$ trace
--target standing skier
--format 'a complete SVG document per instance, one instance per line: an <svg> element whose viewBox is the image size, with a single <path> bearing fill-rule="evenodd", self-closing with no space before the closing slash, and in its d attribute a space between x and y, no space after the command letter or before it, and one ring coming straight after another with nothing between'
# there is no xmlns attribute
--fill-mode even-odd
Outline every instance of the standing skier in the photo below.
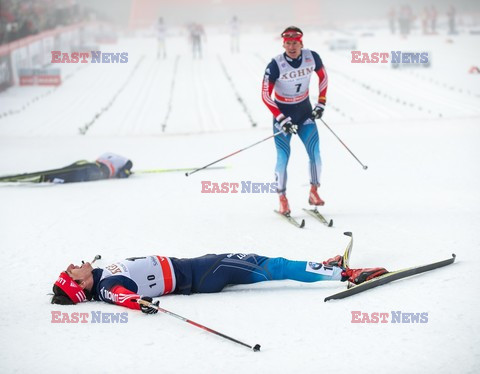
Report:
<svg viewBox="0 0 480 374"><path fill-rule="evenodd" d="M157 40L157 59L161 58L165 59L167 55L166 52L166 27L164 23L164 21L162 17L160 17L155 27L155 31Z"/></svg>
<svg viewBox="0 0 480 374"><path fill-rule="evenodd" d="M198 58L201 59L202 57L202 40L205 40L206 36L204 28L201 24L197 23L193 23L189 25L189 32L190 40L192 48L192 55L194 59Z"/></svg>
<svg viewBox="0 0 480 374"><path fill-rule="evenodd" d="M291 213L286 195L287 173L287 166L290 154L290 142L292 134L298 134L304 145L308 154L310 165L310 180L311 186L308 200L310 205L323 206L325 202L320 197L317 190L320 185L321 163L319 144L319 138L315 119L320 119L325 108L328 79L321 59L317 53L308 49L303 49L303 33L298 27L290 26L285 29L281 35L285 52L272 59L265 71L262 88L262 99L274 116L274 133L281 131L285 133L274 138L277 152L277 160L275 172L280 202L279 212L287 216ZM319 79L319 95L313 111L309 98L309 87L311 75L315 72ZM273 90L275 90L275 100L271 99Z"/></svg>
<svg viewBox="0 0 480 374"><path fill-rule="evenodd" d="M230 25L230 41L231 53L239 53L239 49L240 27L240 22L236 15L234 16L230 22L229 27Z"/></svg>

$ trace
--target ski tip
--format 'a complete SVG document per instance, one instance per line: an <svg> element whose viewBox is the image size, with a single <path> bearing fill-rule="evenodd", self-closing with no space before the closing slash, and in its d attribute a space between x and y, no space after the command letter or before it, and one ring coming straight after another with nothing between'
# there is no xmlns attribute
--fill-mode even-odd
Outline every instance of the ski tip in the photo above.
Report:
<svg viewBox="0 0 480 374"><path fill-rule="evenodd" d="M352 232L344 232L344 235L351 237L353 236Z"/></svg>
<svg viewBox="0 0 480 374"><path fill-rule="evenodd" d="M331 218L328 224L328 227L332 227L333 225L333 221Z"/></svg>
<svg viewBox="0 0 480 374"><path fill-rule="evenodd" d="M456 258L456 254L452 253L452 257L455 261Z"/></svg>
<svg viewBox="0 0 480 374"><path fill-rule="evenodd" d="M304 228L305 224L305 220L303 218L300 225L300 228Z"/></svg>

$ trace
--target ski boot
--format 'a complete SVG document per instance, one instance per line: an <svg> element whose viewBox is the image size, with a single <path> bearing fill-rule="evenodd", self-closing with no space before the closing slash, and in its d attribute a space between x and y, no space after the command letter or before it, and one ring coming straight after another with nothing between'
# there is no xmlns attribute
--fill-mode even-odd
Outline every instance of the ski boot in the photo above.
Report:
<svg viewBox="0 0 480 374"><path fill-rule="evenodd" d="M358 285L364 282L388 273L388 271L384 268L379 267L375 268L351 269L348 268L342 272L342 282L347 280L351 283Z"/></svg>
<svg viewBox="0 0 480 374"><path fill-rule="evenodd" d="M280 205L279 209L279 213L283 215L289 215L291 211L290 210L288 201L285 194L279 194Z"/></svg>
<svg viewBox="0 0 480 374"><path fill-rule="evenodd" d="M320 197L317 192L318 186L312 184L311 187L309 194L309 199L308 201L310 205L319 206L323 206L325 203Z"/></svg>

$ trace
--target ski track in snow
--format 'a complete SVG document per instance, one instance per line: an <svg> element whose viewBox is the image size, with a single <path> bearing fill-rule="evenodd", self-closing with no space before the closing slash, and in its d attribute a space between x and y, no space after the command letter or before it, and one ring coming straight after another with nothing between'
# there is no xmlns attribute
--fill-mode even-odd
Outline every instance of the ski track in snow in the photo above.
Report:
<svg viewBox="0 0 480 374"><path fill-rule="evenodd" d="M312 33L305 45L320 53L329 74L328 101L324 119L369 169L365 172L320 122L319 127L323 168L321 195L328 202L320 211L334 220L334 228L324 227L305 213L308 188L308 162L303 145L294 137L289 167L288 195L294 217L307 219L305 229L296 229L272 213L277 206L276 194L201 194L201 181L226 182L272 182L276 156L273 141L265 142L218 164L226 169L203 171L186 178L183 173L134 174L130 179L67 185L0 185L0 253L4 264L1 281L5 284L0 323L0 372L56 373L68 365L70 371L95 373L158 370L163 373L261 373L313 373L346 370L369 374L374 366L390 373L476 373L480 371L480 325L476 314L479 290L475 277L480 258L480 172L478 167L480 130L479 75L468 75L468 68L479 61L477 36L459 35L449 44L442 35L427 37L415 36L406 41L385 37L359 38L359 51L422 49L426 44L434 57L431 69L394 70L382 65L351 64L349 51L329 51L325 43L330 33ZM281 52L281 42L272 34L242 35L242 53L230 55L227 35L211 34L202 60L193 60L184 36L173 36L167 41L168 59L157 60L154 39L124 39L117 48L129 51L129 64L88 67L76 70L61 87L42 97L50 88L13 88L0 94L0 113L26 108L0 118L0 175L60 167L80 159L92 160L107 150L132 158L134 169L198 167L271 135L271 117L260 96L263 71L272 57ZM160 306L252 345L259 343L263 350L258 354L163 314L151 316L103 303L53 307L47 295L57 275L65 266L101 255L100 266L125 257L155 254L179 257L199 256L207 253L250 252L318 262L343 251L348 240L342 232L353 231L352 267L384 266L393 270L444 259L456 252L458 261L452 266L393 283L344 300L323 303L323 298L346 287L339 283L302 284L288 281L229 287L221 294L160 297ZM427 324L351 324L351 311L430 313ZM128 313L128 324L52 324L51 311ZM77 131L103 108L124 83L143 54L144 60L110 108L104 112L83 137ZM219 65L219 51L233 83L259 127L253 129ZM170 90L177 55L178 68L174 91ZM311 84L311 99L316 100L316 82ZM167 127L161 130L170 103Z"/></svg>

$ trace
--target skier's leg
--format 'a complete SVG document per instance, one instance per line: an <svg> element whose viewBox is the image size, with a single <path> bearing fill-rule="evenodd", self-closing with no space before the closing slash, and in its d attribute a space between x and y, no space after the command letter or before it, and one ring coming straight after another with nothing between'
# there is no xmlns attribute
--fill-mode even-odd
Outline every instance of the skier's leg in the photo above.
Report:
<svg viewBox="0 0 480 374"><path fill-rule="evenodd" d="M206 293L219 292L227 285L244 284L248 284L273 280L283 280L288 279L303 282L314 282L328 280L340 280L342 269L338 267L330 266L325 266L319 263L300 261L292 261L281 257L273 258L251 254L231 253L233 254L212 255L208 255L198 258L192 260L192 292Z"/></svg>
<svg viewBox="0 0 480 374"><path fill-rule="evenodd" d="M275 170L275 177L277 184L277 193L285 193L286 189L287 179L287 167L290 155L290 146L291 134L282 134L275 137L275 143L277 154L277 158ZM274 126L274 134L280 131Z"/></svg>
<svg viewBox="0 0 480 374"><path fill-rule="evenodd" d="M316 186L320 185L320 181L322 165L320 153L320 148L319 137L317 127L314 121L309 119L299 126L298 134L304 145L308 155L309 159L310 183Z"/></svg>
<svg viewBox="0 0 480 374"><path fill-rule="evenodd" d="M96 163L88 163L83 162L79 163L75 163L63 169L65 170L57 170L53 172L45 173L43 176L43 182L66 183L81 182L99 180L108 178L108 170L107 174L102 171L101 166Z"/></svg>

